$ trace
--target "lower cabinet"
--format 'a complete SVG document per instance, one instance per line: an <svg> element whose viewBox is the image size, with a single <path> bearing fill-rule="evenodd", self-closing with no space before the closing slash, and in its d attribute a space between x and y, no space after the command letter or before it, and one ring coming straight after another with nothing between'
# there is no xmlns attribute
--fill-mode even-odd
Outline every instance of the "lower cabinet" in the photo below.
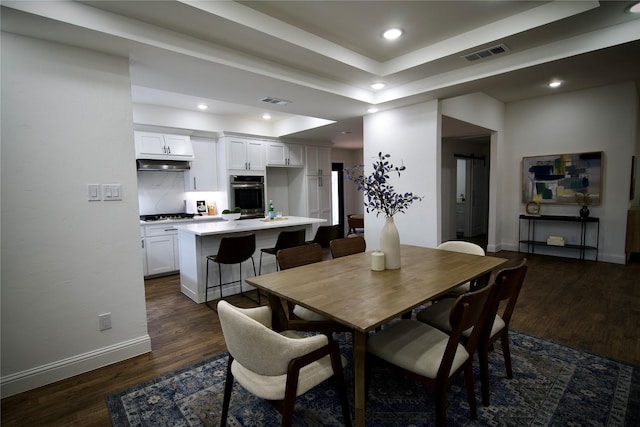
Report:
<svg viewBox="0 0 640 427"><path fill-rule="evenodd" d="M146 268L144 268L145 276L152 276L177 272L179 269L179 245L177 229L170 226L146 226L144 243L145 253Z"/></svg>

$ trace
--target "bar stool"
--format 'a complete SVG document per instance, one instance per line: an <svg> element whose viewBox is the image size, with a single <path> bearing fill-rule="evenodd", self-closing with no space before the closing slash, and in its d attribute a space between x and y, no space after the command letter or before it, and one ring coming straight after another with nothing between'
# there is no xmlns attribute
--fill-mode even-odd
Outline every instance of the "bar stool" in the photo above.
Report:
<svg viewBox="0 0 640 427"><path fill-rule="evenodd" d="M275 246L270 248L261 248L260 259L259 274L261 274L262 256L265 253L270 254L275 256L279 250L297 246L305 244L305 236L306 234L305 229L301 229L297 230L289 230L281 231L278 236ZM278 265L276 261L276 270L278 270Z"/></svg>
<svg viewBox="0 0 640 427"><path fill-rule="evenodd" d="M215 307L210 306L208 301L209 277L209 261L218 263L220 299L222 299L222 286L240 282L240 292L242 296L245 296L242 289L242 262L251 259L255 276L256 275L255 264L253 257L256 247L256 241L254 232L245 235L235 236L223 237L220 242L218 253L214 255L207 256L206 278L205 297L205 304L215 311ZM234 280L224 283L222 281L222 271L221 264L239 264L239 280ZM251 298L256 303L260 304L260 293L259 290L257 302Z"/></svg>
<svg viewBox="0 0 640 427"><path fill-rule="evenodd" d="M340 238L340 226L338 223L337 225L323 226L319 226L317 230L313 240L305 242L310 244L315 243L319 244L323 248L329 248L330 241Z"/></svg>

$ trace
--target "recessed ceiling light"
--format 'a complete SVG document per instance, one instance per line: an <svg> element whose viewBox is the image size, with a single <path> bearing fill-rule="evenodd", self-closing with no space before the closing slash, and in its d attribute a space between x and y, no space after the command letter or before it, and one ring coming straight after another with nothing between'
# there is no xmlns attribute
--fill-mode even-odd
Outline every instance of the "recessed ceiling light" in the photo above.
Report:
<svg viewBox="0 0 640 427"><path fill-rule="evenodd" d="M629 6L628 12L633 13L640 13L640 2L637 2L630 7Z"/></svg>
<svg viewBox="0 0 640 427"><path fill-rule="evenodd" d="M384 31L383 36L385 39L390 40L394 40L398 38L403 35L403 30L398 28L392 28Z"/></svg>
<svg viewBox="0 0 640 427"><path fill-rule="evenodd" d="M271 119L271 115L268 113L264 113L262 116L263 119L265 120L269 120Z"/></svg>
<svg viewBox="0 0 640 427"><path fill-rule="evenodd" d="M197 108L201 110L206 110L208 109L208 105L204 104L205 103L201 103L197 105Z"/></svg>
<svg viewBox="0 0 640 427"><path fill-rule="evenodd" d="M556 88L560 86L561 86L562 82L558 80L554 80L547 85L552 88Z"/></svg>
<svg viewBox="0 0 640 427"><path fill-rule="evenodd" d="M378 108L374 107L369 107L367 111L370 113L374 113L378 112Z"/></svg>
<svg viewBox="0 0 640 427"><path fill-rule="evenodd" d="M378 82L371 84L371 88L373 88L375 90L379 90L385 87L386 86L385 83L381 82Z"/></svg>

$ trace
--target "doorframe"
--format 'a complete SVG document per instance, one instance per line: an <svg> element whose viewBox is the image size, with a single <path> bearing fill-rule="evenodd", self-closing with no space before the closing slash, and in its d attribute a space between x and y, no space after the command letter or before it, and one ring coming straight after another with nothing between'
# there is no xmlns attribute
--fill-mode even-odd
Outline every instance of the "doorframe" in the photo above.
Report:
<svg viewBox="0 0 640 427"><path fill-rule="evenodd" d="M340 162L332 162L332 172L338 172L337 183L337 187L338 195L337 193L338 207L338 223L340 226L340 238L344 238L345 220L344 193L344 164ZM332 197L333 200L333 194Z"/></svg>

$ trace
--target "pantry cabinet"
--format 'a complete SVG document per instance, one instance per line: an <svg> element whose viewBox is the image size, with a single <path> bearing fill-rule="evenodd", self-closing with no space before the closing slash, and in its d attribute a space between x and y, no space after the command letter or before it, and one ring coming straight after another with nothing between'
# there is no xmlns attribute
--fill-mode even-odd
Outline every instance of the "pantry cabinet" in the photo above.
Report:
<svg viewBox="0 0 640 427"><path fill-rule="evenodd" d="M191 168L184 173L185 181L185 191L189 192L194 191L219 191L217 171L217 157L216 142L211 140L195 138L192 138L191 142L194 154L194 158L191 162Z"/></svg>
<svg viewBox="0 0 640 427"><path fill-rule="evenodd" d="M192 160L194 155L189 135L177 135L156 133L150 132L136 131L134 134L136 153L136 158L163 160Z"/></svg>
<svg viewBox="0 0 640 427"><path fill-rule="evenodd" d="M326 147L306 146L306 153L305 163L306 171L307 195L307 203L308 209L307 213L309 217L326 219L330 225L332 222L332 194L331 171L331 157L330 148Z"/></svg>
<svg viewBox="0 0 640 427"><path fill-rule="evenodd" d="M331 159L330 148L326 147L306 146L306 156L305 163L307 175L324 176L331 176Z"/></svg>
<svg viewBox="0 0 640 427"><path fill-rule="evenodd" d="M270 141L266 143L267 166L276 166L299 167L304 166L304 146L295 144L288 144L276 141Z"/></svg>

